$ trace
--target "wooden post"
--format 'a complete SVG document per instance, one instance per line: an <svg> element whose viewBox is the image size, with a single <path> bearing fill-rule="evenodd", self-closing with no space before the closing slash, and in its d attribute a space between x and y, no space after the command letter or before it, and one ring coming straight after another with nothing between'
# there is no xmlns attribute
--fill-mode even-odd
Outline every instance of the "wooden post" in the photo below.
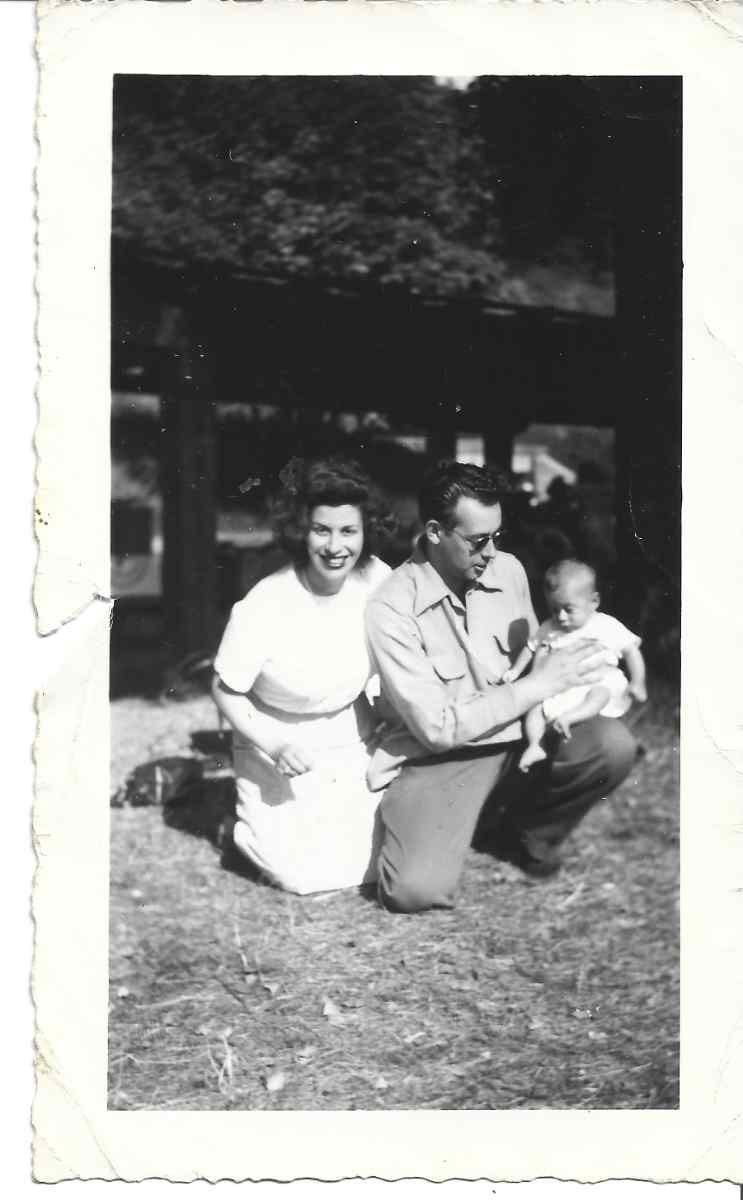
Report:
<svg viewBox="0 0 743 1200"><path fill-rule="evenodd" d="M513 415L509 414L497 424L497 419L483 431L485 447L485 461L488 466L502 471L506 474L510 473L513 454L513 446L516 433L522 426L521 421L517 426Z"/></svg>
<svg viewBox="0 0 743 1200"><path fill-rule="evenodd" d="M163 599L165 634L173 662L192 653L213 652L217 635L216 572L216 402L214 376L206 345L195 336L182 310L169 309L163 314L160 341L165 343L162 353L161 446L161 480L163 504Z"/></svg>

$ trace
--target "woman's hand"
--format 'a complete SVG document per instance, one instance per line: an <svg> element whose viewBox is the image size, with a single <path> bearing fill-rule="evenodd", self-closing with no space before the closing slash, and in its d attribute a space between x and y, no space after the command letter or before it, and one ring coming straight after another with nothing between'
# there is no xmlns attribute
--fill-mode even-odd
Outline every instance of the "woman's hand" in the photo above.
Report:
<svg viewBox="0 0 743 1200"><path fill-rule="evenodd" d="M293 777L304 774L314 767L314 759L303 747L289 743L279 748L274 757L274 761L279 772L289 777Z"/></svg>

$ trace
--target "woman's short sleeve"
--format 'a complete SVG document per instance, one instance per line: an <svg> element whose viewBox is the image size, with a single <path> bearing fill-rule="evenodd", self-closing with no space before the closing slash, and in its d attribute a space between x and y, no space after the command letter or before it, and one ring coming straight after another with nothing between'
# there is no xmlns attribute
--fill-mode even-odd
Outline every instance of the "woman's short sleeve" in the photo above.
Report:
<svg viewBox="0 0 743 1200"><path fill-rule="evenodd" d="M214 662L214 670L228 687L237 692L246 693L250 690L270 654L273 638L275 621L271 620L273 606L270 600L270 587L267 579L259 583L240 601L234 605Z"/></svg>

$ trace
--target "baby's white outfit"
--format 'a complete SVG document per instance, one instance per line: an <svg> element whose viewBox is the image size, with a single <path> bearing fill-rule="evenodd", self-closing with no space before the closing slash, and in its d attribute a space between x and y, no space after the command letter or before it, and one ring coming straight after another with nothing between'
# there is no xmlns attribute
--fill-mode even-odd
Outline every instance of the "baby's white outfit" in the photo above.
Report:
<svg viewBox="0 0 743 1200"><path fill-rule="evenodd" d="M543 712L546 720L552 721L568 712L582 702L592 687L603 686L609 690L611 696L599 715L618 718L628 711L631 705L627 678L618 665L620 658L629 648L640 645L641 640L613 616L596 611L581 628L564 633L554 621L549 620L541 626L534 639L537 644L548 642L551 648L558 648L585 639L591 639L601 644L597 652L597 664L604 667L601 678L591 685L579 685L544 701Z"/></svg>

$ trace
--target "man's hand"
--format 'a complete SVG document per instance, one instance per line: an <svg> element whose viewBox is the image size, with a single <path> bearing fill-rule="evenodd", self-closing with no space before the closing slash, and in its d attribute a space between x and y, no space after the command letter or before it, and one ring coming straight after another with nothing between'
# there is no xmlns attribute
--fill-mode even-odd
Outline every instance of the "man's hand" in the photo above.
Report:
<svg viewBox="0 0 743 1200"><path fill-rule="evenodd" d="M539 683L543 700L576 686L596 684L601 679L602 664L598 657L601 653L601 646L593 639L582 639L571 644L551 651L543 656L539 655L535 656L532 678Z"/></svg>
<svg viewBox="0 0 743 1200"><path fill-rule="evenodd" d="M640 703L645 703L648 698L647 690L645 684L640 682L629 683L628 690L631 697L636 701Z"/></svg>
<svg viewBox="0 0 743 1200"><path fill-rule="evenodd" d="M301 775L311 770L314 765L314 761L311 755L302 747L290 743L281 747L273 757L279 772L289 777Z"/></svg>

